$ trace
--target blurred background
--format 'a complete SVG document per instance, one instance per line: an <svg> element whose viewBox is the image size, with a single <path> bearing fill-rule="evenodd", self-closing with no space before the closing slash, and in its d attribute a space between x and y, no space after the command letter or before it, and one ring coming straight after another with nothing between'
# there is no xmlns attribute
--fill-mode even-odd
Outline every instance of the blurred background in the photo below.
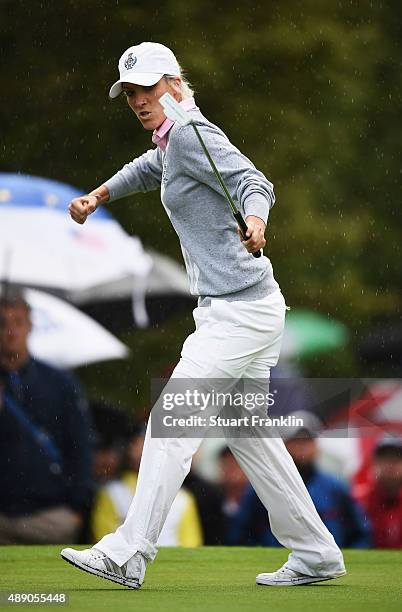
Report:
<svg viewBox="0 0 402 612"><path fill-rule="evenodd" d="M150 147L150 134L142 130L124 100L109 101L108 90L117 77L117 62L125 48L143 41L162 42L173 49L195 89L198 106L274 183L277 202L270 215L266 250L290 310L281 364L283 376L392 378L391 387L377 389L373 407L393 400L393 421L402 420L402 395L398 380L402 369L402 278L400 190L402 7L399 2L286 1L255 3L168 0L156 7L142 0L37 2L1 1L0 6L2 72L1 76L0 281L32 288L28 300L36 320L30 351L53 365L72 368L90 404L112 406L136 422L136 436L150 407L150 379L167 375L178 360L182 343L193 328L194 299L189 295L178 240L160 203L159 193L137 194L112 204L86 224L84 232L71 226L66 210L70 198L95 188L127 162ZM86 318L82 329L74 317L67 326L67 315L44 303L46 295ZM119 445L123 436L116 475L127 469L127 451L132 439L116 433ZM349 485L354 474L347 473L345 457L342 466L330 462L333 473ZM220 480L215 473L211 483L195 483L193 495ZM116 447L116 441L103 443L99 424L94 445ZM219 456L223 473L230 474L224 449ZM72 253L78 256L71 276L62 276L70 268ZM376 445L364 450L367 462ZM236 492L239 481L226 486ZM398 528L402 535L402 511Z"/></svg>

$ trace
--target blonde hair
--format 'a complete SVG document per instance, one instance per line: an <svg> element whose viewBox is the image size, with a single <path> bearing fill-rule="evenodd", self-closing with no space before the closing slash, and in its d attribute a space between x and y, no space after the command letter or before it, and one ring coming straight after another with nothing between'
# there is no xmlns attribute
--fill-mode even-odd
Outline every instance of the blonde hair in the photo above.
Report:
<svg viewBox="0 0 402 612"><path fill-rule="evenodd" d="M183 73L183 69L179 65L180 71L180 77L181 81L180 86L180 91L183 100L189 98L193 98L195 94L194 90L191 84L187 78ZM169 84L177 77L166 75L165 74L165 78Z"/></svg>

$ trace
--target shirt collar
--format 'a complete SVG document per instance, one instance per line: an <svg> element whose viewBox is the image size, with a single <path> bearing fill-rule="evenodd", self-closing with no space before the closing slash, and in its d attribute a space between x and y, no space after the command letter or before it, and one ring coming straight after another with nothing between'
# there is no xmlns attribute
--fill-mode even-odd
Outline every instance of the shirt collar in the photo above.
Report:
<svg viewBox="0 0 402 612"><path fill-rule="evenodd" d="M157 130L154 130L152 137L152 142L158 146L159 146L162 151L165 151L167 146L168 136L170 130L175 122L168 118L165 119L165 120ZM187 111L197 109L194 98L187 98L179 103L182 108Z"/></svg>
<svg viewBox="0 0 402 612"><path fill-rule="evenodd" d="M14 370L10 371L5 369L1 364L0 367L0 378L6 378L11 374L9 373L14 372L18 374L18 376L24 376L29 373L33 366L34 366L34 362L35 360L29 355L27 361L22 364L18 370Z"/></svg>

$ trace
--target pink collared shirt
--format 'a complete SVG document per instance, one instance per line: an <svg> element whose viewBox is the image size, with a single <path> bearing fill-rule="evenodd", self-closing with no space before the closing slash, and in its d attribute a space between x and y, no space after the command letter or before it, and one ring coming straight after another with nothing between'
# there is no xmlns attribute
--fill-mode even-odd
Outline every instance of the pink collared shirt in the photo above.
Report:
<svg viewBox="0 0 402 612"><path fill-rule="evenodd" d="M154 130L152 137L152 142L158 146L159 146L162 151L165 151L167 146L168 136L170 130L175 122L168 118L165 119L165 120L157 130ZM181 101L179 104L187 111L192 110L197 108L194 98L189 98Z"/></svg>

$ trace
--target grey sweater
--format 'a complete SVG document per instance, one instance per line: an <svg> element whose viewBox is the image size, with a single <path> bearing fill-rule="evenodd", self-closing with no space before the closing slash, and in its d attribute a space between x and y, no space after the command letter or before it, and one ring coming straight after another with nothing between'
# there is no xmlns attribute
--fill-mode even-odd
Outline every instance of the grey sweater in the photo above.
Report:
<svg viewBox="0 0 402 612"><path fill-rule="evenodd" d="M236 231L237 226L227 202L191 125L181 126L175 124L170 130L168 143L165 153L159 147L150 150L126 165L105 183L112 201L136 192L145 192L160 188L162 203L179 238L190 284L191 294L200 296L199 305L207 305L211 297L229 300L253 300L262 298L278 289L278 284L274 278L271 262L266 256L256 259L242 245ZM272 183L232 144L221 130L205 118L199 110L188 111L194 119L210 153L216 164L231 195L244 216L255 215L267 221L269 211L275 200Z"/></svg>

